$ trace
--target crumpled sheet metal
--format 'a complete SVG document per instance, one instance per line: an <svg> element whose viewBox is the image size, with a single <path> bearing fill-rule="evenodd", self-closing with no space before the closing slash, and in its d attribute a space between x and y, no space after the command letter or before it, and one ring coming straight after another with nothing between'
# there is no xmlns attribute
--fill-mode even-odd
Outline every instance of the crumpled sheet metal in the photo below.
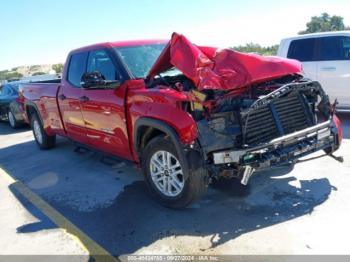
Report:
<svg viewBox="0 0 350 262"><path fill-rule="evenodd" d="M302 70L301 63L296 60L274 57L266 57L258 55L242 53L228 49L219 49L212 47L197 46L191 43L185 36L174 33L169 43L160 56L152 68L149 74L150 78L175 66L179 70L195 84L198 90L210 89L227 90L236 90L241 89L243 92L252 84L294 74L301 74Z"/></svg>

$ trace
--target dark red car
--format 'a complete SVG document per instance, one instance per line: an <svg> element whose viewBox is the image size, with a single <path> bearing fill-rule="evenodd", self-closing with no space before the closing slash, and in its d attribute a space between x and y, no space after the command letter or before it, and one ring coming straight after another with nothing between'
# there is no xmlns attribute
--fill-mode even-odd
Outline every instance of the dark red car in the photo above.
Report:
<svg viewBox="0 0 350 262"><path fill-rule="evenodd" d="M170 41L134 41L97 44L72 51L67 58L62 79L49 83L31 83L23 86L23 97L27 120L31 124L36 141L40 148L47 149L54 147L56 135L65 136L79 143L134 162L142 166L146 182L157 200L169 207L181 208L190 204L204 193L210 180L223 176L239 178L245 185L254 171L290 162L300 157L322 149L330 154L339 147L342 137L341 125L334 113L334 108L318 82L304 79L301 75L301 65L296 60L292 60L239 53L231 50L197 46L188 41L184 36L174 33Z"/></svg>

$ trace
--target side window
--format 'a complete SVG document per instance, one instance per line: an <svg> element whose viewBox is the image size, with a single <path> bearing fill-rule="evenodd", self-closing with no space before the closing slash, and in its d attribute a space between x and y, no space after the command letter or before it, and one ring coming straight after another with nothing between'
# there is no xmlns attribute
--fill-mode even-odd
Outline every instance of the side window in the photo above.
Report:
<svg viewBox="0 0 350 262"><path fill-rule="evenodd" d="M334 36L330 37L323 37L319 39L319 61L346 60L350 60L350 37L342 36Z"/></svg>
<svg viewBox="0 0 350 262"><path fill-rule="evenodd" d="M316 44L315 38L309 38L307 39L300 39L291 41L288 52L287 57L288 58L290 58L298 60L302 62L315 61L315 42Z"/></svg>
<svg viewBox="0 0 350 262"><path fill-rule="evenodd" d="M86 63L87 59L87 55L86 51L81 53L73 54L70 59L68 70L68 75L67 79L72 85L76 87L80 87L81 85L81 80L82 76L85 72Z"/></svg>
<svg viewBox="0 0 350 262"><path fill-rule="evenodd" d="M104 50L97 50L95 51L91 51L89 55L87 67L87 72L99 71L105 78L105 80L119 80L116 69L110 57L106 51Z"/></svg>

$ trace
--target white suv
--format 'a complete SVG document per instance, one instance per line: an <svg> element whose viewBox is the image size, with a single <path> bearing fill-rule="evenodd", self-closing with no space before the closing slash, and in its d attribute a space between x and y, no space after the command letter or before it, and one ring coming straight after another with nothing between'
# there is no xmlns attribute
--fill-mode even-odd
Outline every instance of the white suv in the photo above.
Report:
<svg viewBox="0 0 350 262"><path fill-rule="evenodd" d="M350 111L350 31L338 31L336 32L330 32L309 34L283 39L280 44L277 55L281 57L296 59L302 62L305 77L319 81L326 92L329 95L331 103L337 97L339 103L337 107L338 111Z"/></svg>

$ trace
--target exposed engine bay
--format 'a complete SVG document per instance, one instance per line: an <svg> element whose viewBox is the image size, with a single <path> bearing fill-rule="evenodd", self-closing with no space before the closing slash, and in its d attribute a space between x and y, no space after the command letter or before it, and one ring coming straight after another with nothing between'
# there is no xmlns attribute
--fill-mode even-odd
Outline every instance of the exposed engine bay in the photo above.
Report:
<svg viewBox="0 0 350 262"><path fill-rule="evenodd" d="M222 165L215 168L211 167L213 173L223 173L227 176L242 176L246 170L240 171L243 165L249 164L249 169L262 167L266 165L270 166L274 162L278 162L282 159L278 157L278 148L286 146L300 146L300 141L304 136L299 139L280 144L269 146L273 151L269 152L266 148L275 139L293 134L298 131L310 129L330 119L333 113L327 96L318 82L304 79L299 75L291 75L246 87L245 91L237 95L233 92L207 89L199 92L188 78L181 74L173 76L159 76L148 83L148 88L172 88L180 92L188 93L190 101L182 108L190 113L196 121L199 133L198 142L207 162ZM293 158L288 153L294 154L295 147L285 155L281 156L286 162ZM261 147L265 147L264 151L259 151ZM323 126L320 130L326 128ZM266 161L268 157L272 158Z"/></svg>
<svg viewBox="0 0 350 262"><path fill-rule="evenodd" d="M324 119L328 119L330 114L329 109L330 104L327 96L317 82L305 80L301 75L292 75L246 87L246 91L237 95L233 92L211 89L197 91L195 86L185 75L179 74L172 76L159 76L148 83L148 88L172 88L177 91L188 93L191 101L184 105L184 110L188 111L197 122L203 149L206 153L225 148L244 148L266 142L274 138L300 130L316 124L316 108ZM274 116L279 113L280 126L275 127Z"/></svg>

